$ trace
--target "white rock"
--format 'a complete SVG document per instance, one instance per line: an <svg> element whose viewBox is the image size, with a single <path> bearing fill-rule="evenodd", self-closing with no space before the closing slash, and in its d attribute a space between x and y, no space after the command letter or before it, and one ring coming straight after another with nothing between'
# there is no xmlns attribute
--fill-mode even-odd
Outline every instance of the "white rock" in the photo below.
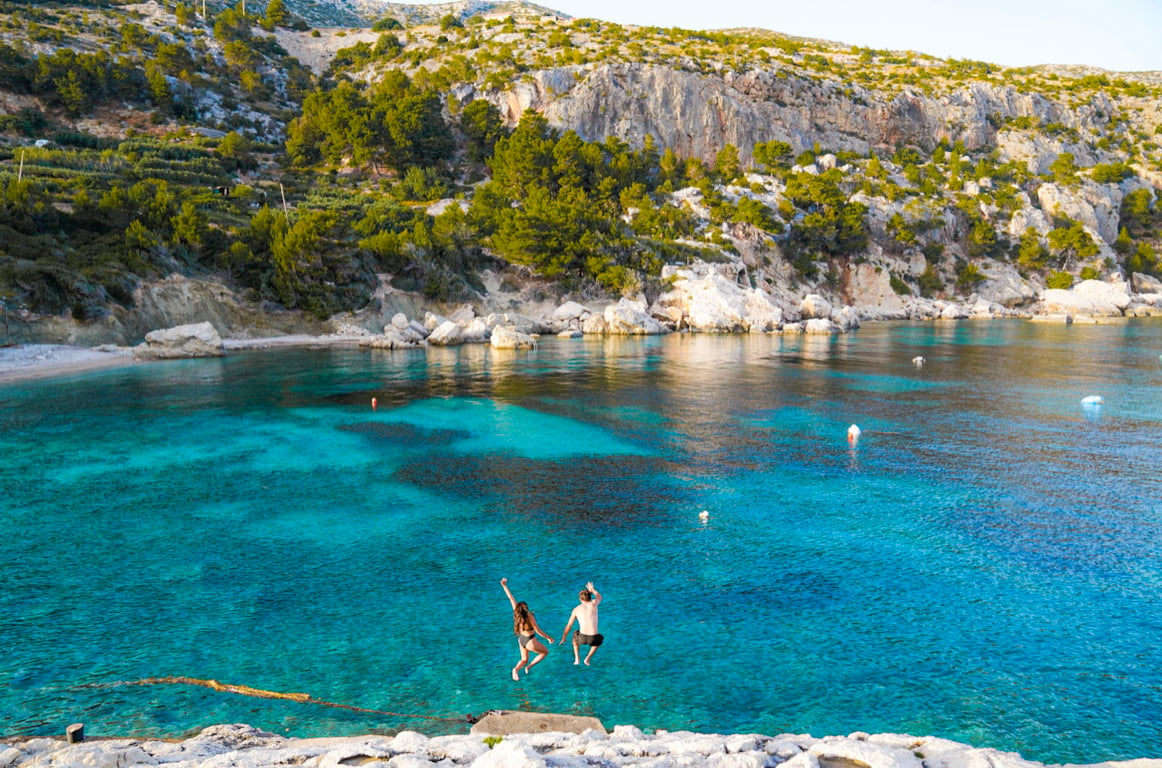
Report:
<svg viewBox="0 0 1162 768"><path fill-rule="evenodd" d="M390 746L393 752L400 753L416 753L425 751L429 746L431 740L426 736L417 732L411 731L402 731L395 736L391 741Z"/></svg>
<svg viewBox="0 0 1162 768"><path fill-rule="evenodd" d="M148 332L142 344L134 348L134 357L140 360L152 360L225 356L226 352L222 340L214 326L209 321Z"/></svg>
<svg viewBox="0 0 1162 768"><path fill-rule="evenodd" d="M407 327L409 323L407 316L403 312L393 315L390 323L391 327L401 330Z"/></svg>
<svg viewBox="0 0 1162 768"><path fill-rule="evenodd" d="M561 338L580 338L584 335L581 330L573 329L569 329L563 330L556 335Z"/></svg>
<svg viewBox="0 0 1162 768"><path fill-rule="evenodd" d="M707 768L763 768L767 767L768 756L761 752L746 752L711 755L706 762Z"/></svg>
<svg viewBox="0 0 1162 768"><path fill-rule="evenodd" d="M669 271L667 276L673 280L671 290L662 295L651 309L652 316L662 318L676 327L706 332L769 331L778 328L783 318L783 313L768 294L756 289L744 288L712 268L704 266L700 268L680 268Z"/></svg>
<svg viewBox="0 0 1162 768"><path fill-rule="evenodd" d="M940 310L940 318L946 320L957 320L966 319L970 316L968 312L962 305L955 303L948 303Z"/></svg>
<svg viewBox="0 0 1162 768"><path fill-rule="evenodd" d="M447 318L429 311L425 313L423 324L422 324L426 332L429 333L442 324L447 320Z"/></svg>
<svg viewBox="0 0 1162 768"><path fill-rule="evenodd" d="M428 755L437 760L450 760L458 764L465 764L470 763L489 751L489 747L483 743L483 739L478 737L450 736L433 737L428 746Z"/></svg>
<svg viewBox="0 0 1162 768"><path fill-rule="evenodd" d="M465 326L462 330L462 337L465 342L487 342L490 338L493 326L489 325L488 320L483 317L476 317Z"/></svg>
<svg viewBox="0 0 1162 768"><path fill-rule="evenodd" d="M476 317L475 311L471 305L465 305L452 312L447 319L462 325L466 325Z"/></svg>
<svg viewBox="0 0 1162 768"><path fill-rule="evenodd" d="M830 318L832 311L832 304L819 294L808 294L802 300L800 304L800 309L803 319L807 320L814 319L826 319Z"/></svg>
<svg viewBox="0 0 1162 768"><path fill-rule="evenodd" d="M666 331L657 320L647 314L641 304L624 298L618 304L607 307L604 313L606 333L617 335L657 335Z"/></svg>
<svg viewBox="0 0 1162 768"><path fill-rule="evenodd" d="M498 326L491 331L490 344L494 349L536 349L536 341L529 335L509 326Z"/></svg>
<svg viewBox="0 0 1162 768"><path fill-rule="evenodd" d="M464 337L463 328L457 323L451 320L446 320L430 333L427 340L429 344L437 346L454 346L463 343Z"/></svg>
<svg viewBox="0 0 1162 768"><path fill-rule="evenodd" d="M829 319L821 318L812 318L805 321L802 326L803 333L811 335L823 335L841 333L841 328Z"/></svg>
<svg viewBox="0 0 1162 768"><path fill-rule="evenodd" d="M859 314L852 306L846 306L833 315L833 320L840 329L845 332L857 329L862 325Z"/></svg>
<svg viewBox="0 0 1162 768"><path fill-rule="evenodd" d="M567 322L571 320L582 320L586 317L592 314L590 310L578 303L573 301L568 301L555 309L551 316L552 321Z"/></svg>
<svg viewBox="0 0 1162 768"><path fill-rule="evenodd" d="M1126 284L1122 282L1110 283L1097 280L1085 280L1068 290L1060 289L1046 289L1042 295L1040 312L1044 314L1060 314L1102 317L1121 316L1124 309L1130 305L1131 301Z"/></svg>
<svg viewBox="0 0 1162 768"><path fill-rule="evenodd" d="M608 329L608 325L604 314L593 314L583 320L582 325L582 332L586 335L602 335L606 333Z"/></svg>
<svg viewBox="0 0 1162 768"><path fill-rule="evenodd" d="M1152 276L1140 273L1132 273L1131 280L1135 292L1142 294L1162 294L1162 280Z"/></svg>
<svg viewBox="0 0 1162 768"><path fill-rule="evenodd" d="M391 757L386 763L386 768L432 768L438 764L427 758L419 755L406 754L402 754Z"/></svg>
<svg viewBox="0 0 1162 768"><path fill-rule="evenodd" d="M517 740L506 737L503 741L497 744L488 752L482 755L473 762L473 768L546 768L547 764L546 760L531 747Z"/></svg>

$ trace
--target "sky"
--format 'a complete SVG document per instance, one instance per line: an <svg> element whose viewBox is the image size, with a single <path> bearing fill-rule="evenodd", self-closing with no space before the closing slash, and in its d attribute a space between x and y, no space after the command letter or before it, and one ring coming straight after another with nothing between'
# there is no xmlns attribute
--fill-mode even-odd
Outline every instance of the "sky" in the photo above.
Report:
<svg viewBox="0 0 1162 768"><path fill-rule="evenodd" d="M1081 64L1116 71L1162 71L1162 0L841 0L534 0L538 4L575 17L590 17L625 24L696 29L759 27L796 36L818 38L875 49L910 50L943 58L970 59L1013 67L1047 64Z"/></svg>

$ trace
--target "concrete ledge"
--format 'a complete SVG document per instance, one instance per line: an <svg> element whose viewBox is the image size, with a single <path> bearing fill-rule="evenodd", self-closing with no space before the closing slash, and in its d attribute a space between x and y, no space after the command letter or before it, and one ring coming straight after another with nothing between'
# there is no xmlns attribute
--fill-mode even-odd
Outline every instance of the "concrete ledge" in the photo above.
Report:
<svg viewBox="0 0 1162 768"><path fill-rule="evenodd" d="M579 734L591 729L606 733L604 726L596 717L504 710L494 710L474 724L469 732L474 735L506 735L527 733L558 732Z"/></svg>

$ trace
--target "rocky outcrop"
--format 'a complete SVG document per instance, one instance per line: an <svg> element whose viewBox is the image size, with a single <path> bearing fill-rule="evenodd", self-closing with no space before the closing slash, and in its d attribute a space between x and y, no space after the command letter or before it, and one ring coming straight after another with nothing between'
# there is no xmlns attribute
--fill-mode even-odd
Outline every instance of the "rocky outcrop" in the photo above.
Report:
<svg viewBox="0 0 1162 768"><path fill-rule="evenodd" d="M660 297L650 309L650 314L661 319L677 330L685 329L702 332L759 332L776 330L783 322L783 313L768 294L753 288L745 288L728 279L710 265L699 265L695 267L663 267L662 278L671 282L671 289Z"/></svg>
<svg viewBox="0 0 1162 768"><path fill-rule="evenodd" d="M1118 317L1132 302L1125 283L1121 282L1110 283L1096 280L1085 280L1068 290L1060 289L1047 289L1042 296L1040 312L1046 315L1056 315L1092 317Z"/></svg>
<svg viewBox="0 0 1162 768"><path fill-rule="evenodd" d="M714 734L679 731L647 734L633 725L616 725L611 732L595 727L578 732L550 731L505 732L502 736L487 737L482 733L429 737L410 730L392 736L370 735L342 738L289 738L243 725L216 725L187 740L111 739L73 744L50 737L0 743L0 763L7 768L30 768L34 766L117 766L123 768L164 765L174 768L206 768L229 765L238 768L257 768L274 765L386 765L425 768L432 766L489 768L599 765L617 768L639 765L664 766L783 766L787 768L817 768L821 766L862 766L866 768L963 768L982 765L991 768L1043 768L1042 764L1024 759L1018 754L971 746L941 738L892 734L813 737L809 735ZM1157 760L1142 759L1132 762L1155 767Z"/></svg>
<svg viewBox="0 0 1162 768"><path fill-rule="evenodd" d="M215 357L225 356L226 352L222 339L212 324L208 322L204 322L155 331L146 334L144 342L133 349L134 357L139 360L152 360Z"/></svg>

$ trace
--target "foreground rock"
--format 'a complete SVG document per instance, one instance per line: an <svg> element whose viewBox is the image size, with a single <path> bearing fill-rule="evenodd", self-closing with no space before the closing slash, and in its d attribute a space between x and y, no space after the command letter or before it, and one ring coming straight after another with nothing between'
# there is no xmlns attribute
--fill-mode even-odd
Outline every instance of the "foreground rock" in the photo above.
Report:
<svg viewBox="0 0 1162 768"><path fill-rule="evenodd" d="M59 739L41 738L0 742L0 767L15 768L38 766L116 766L120 768L163 765L173 768L210 768L216 766L255 768L278 765L323 766L351 765L418 768L465 766L475 767L570 768L634 766L731 768L860 766L866 768L1035 768L1041 765L1011 753L973 747L943 739L892 734L815 738L807 735L709 734L664 731L649 735L632 726L616 726L610 734L594 729L576 733L553 732L514 734L487 737L481 734L429 737L408 730L393 737L373 735L348 738L295 739L264 732L245 725L217 725L186 741L172 742L143 739L117 739L71 744ZM1162 768L1162 759L1133 760L1133 768Z"/></svg>
<svg viewBox="0 0 1162 768"><path fill-rule="evenodd" d="M140 360L181 359L188 358L219 357L227 354L222 339L210 321L195 324L183 325L161 330L156 330L146 334L144 342L133 349L134 358Z"/></svg>

